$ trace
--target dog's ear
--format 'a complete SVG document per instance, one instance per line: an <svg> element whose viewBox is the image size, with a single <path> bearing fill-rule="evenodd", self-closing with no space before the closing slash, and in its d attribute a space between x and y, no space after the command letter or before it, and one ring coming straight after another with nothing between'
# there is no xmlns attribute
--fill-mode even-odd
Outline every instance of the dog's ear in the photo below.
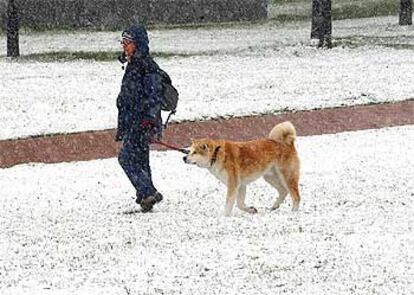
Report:
<svg viewBox="0 0 414 295"><path fill-rule="evenodd" d="M214 143L210 142L206 142L208 143L204 143L202 149L203 147L203 151L204 150L210 151L214 149Z"/></svg>

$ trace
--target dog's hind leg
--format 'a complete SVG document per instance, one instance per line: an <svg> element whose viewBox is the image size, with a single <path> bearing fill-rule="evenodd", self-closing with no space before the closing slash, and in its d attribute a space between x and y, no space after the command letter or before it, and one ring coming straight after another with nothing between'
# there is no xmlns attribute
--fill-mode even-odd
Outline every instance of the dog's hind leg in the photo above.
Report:
<svg viewBox="0 0 414 295"><path fill-rule="evenodd" d="M246 189L246 185L242 185L244 184L240 185L237 198L237 205L240 210L250 213L255 214L253 213L257 213L257 209L253 207L248 207L245 205Z"/></svg>
<svg viewBox="0 0 414 295"><path fill-rule="evenodd" d="M299 184L299 169L293 170L294 169L285 170L281 169L280 173L283 177L284 182L286 185L292 199L293 206L292 207L292 211L297 211L299 208L300 198L299 187L298 182Z"/></svg>
<svg viewBox="0 0 414 295"><path fill-rule="evenodd" d="M267 173L269 174L264 175L264 180L272 186L278 191L279 195L278 197L271 208L271 210L275 210L279 208L279 207L284 201L289 191L286 187L286 185L279 174L276 170L277 169L272 169L272 173Z"/></svg>
<svg viewBox="0 0 414 295"><path fill-rule="evenodd" d="M300 196L298 182L298 176L294 175L292 175L286 180L289 190L290 194L292 198L293 205L292 207L292 211L297 211L299 208L300 200Z"/></svg>

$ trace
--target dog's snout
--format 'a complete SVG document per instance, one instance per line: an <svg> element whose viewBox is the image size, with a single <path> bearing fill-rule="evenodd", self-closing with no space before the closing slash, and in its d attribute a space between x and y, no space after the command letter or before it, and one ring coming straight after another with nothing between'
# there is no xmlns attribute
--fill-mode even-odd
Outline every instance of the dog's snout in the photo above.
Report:
<svg viewBox="0 0 414 295"><path fill-rule="evenodd" d="M183 159L184 162L187 163L187 156L184 156Z"/></svg>

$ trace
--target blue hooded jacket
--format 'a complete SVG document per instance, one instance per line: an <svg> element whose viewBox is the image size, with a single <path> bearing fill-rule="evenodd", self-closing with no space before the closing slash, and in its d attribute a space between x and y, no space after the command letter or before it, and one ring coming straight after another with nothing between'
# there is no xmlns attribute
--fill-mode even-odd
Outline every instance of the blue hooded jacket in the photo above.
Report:
<svg viewBox="0 0 414 295"><path fill-rule="evenodd" d="M159 67L149 55L149 41L147 32L144 26L140 25L134 25L123 31L122 36L133 40L136 45L137 49L134 55L128 61L122 81L121 90L117 98L118 118L118 125L117 140L123 140L126 136L133 138L143 133L142 123L146 121L150 122L152 126L150 132L152 136L159 139L162 133L161 105L162 91L162 87L161 78L157 71ZM119 61L124 62L128 60L123 56Z"/></svg>

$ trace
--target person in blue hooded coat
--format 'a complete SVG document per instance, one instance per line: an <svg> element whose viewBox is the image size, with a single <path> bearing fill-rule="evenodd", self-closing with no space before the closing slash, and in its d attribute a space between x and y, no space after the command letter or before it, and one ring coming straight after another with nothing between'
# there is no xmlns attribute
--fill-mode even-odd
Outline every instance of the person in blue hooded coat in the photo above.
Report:
<svg viewBox="0 0 414 295"><path fill-rule="evenodd" d="M116 135L116 141L122 141L122 146L119 153L118 161L136 190L136 202L140 204L143 212L150 211L155 203L159 202L164 198L153 185L149 160L149 146L153 138L160 139L162 134L161 102L162 92L161 76L157 72L158 66L151 57L149 53L149 41L147 31L143 25L133 25L125 30L122 34L122 42L123 52L119 59L123 63L127 63L123 78L120 92L117 99L118 117L118 127Z"/></svg>

